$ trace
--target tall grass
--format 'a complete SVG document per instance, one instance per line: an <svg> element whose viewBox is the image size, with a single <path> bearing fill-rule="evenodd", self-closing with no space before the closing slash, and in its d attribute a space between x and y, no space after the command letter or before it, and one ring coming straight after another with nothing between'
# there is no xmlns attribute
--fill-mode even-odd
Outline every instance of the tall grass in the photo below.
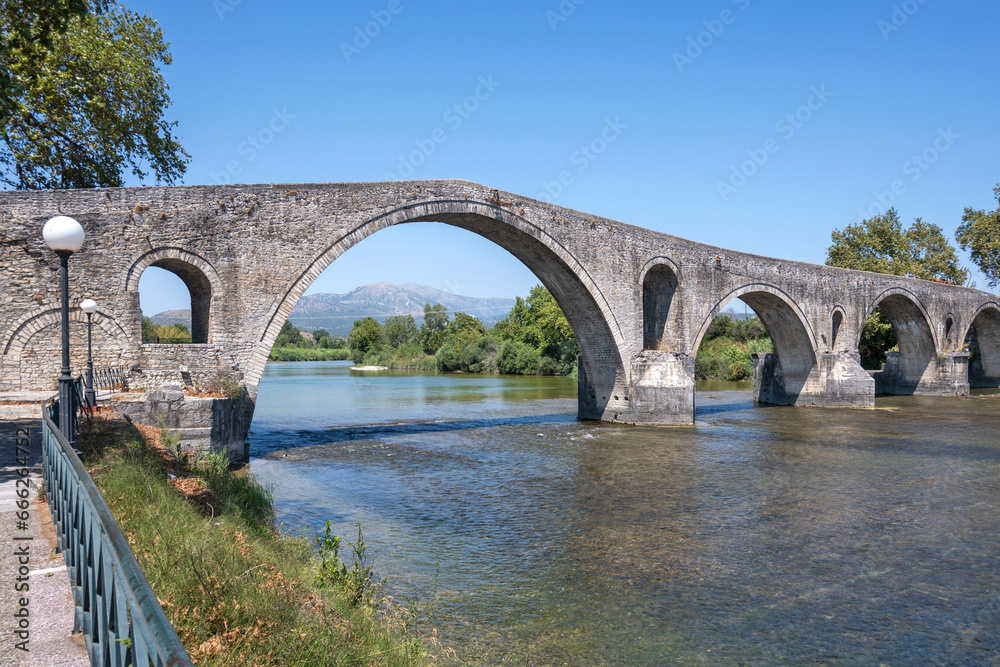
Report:
<svg viewBox="0 0 1000 667"><path fill-rule="evenodd" d="M134 430L120 422L97 420L78 440L91 473L119 523L149 581L186 648L199 665L267 666L274 665L421 665L429 662L418 640L409 634L399 612L390 623L373 602L358 606L356 590L343 586L319 586L320 566L308 540L280 536L271 529L271 495L251 477L239 477L229 470L223 458L210 457L193 470L161 451L150 448ZM167 475L168 468L177 477L172 484ZM174 487L184 488L190 502Z"/></svg>

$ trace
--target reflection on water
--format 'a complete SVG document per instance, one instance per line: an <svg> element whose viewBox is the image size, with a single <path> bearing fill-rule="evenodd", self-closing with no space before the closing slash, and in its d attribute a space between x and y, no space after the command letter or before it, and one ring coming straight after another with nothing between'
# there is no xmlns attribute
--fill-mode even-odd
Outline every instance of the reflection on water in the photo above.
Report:
<svg viewBox="0 0 1000 667"><path fill-rule="evenodd" d="M345 364L329 363L269 364L260 388L251 444L252 472L275 489L278 513L286 528L316 532L328 518L341 536L351 536L354 521L361 521L380 572L391 577L394 594L417 598L429 624L469 663L559 665L768 664L997 664L1000 659L1000 419L1000 397L878 399L876 411L753 407L747 388L700 387L696 428L664 429L619 426L575 420L575 381L568 379L349 373Z"/></svg>

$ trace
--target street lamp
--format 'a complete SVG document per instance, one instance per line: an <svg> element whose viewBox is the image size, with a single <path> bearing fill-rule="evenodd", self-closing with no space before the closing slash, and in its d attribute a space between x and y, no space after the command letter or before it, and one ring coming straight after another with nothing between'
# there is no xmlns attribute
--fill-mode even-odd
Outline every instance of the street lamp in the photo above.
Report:
<svg viewBox="0 0 1000 667"><path fill-rule="evenodd" d="M90 408L96 407L96 393L94 387L93 365L92 352L92 315L97 311L97 304L94 300L87 298L80 303L80 308L87 316L87 368L85 398L85 404Z"/></svg>
<svg viewBox="0 0 1000 667"><path fill-rule="evenodd" d="M49 248L56 252L60 259L61 319L62 354L62 368L59 380L59 429L72 447L75 439L73 425L73 382L70 366L69 343L68 262L70 255L81 248L85 239L85 230L75 219L65 216L57 216L46 222L42 231L44 241Z"/></svg>

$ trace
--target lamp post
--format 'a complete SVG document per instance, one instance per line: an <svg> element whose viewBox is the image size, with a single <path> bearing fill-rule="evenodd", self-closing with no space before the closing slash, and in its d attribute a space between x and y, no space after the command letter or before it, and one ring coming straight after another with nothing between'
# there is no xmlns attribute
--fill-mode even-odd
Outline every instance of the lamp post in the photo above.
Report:
<svg viewBox="0 0 1000 667"><path fill-rule="evenodd" d="M92 408L96 406L96 394L94 384L92 350L92 315L97 311L97 303L89 298L81 302L80 307L83 312L87 315L87 371L85 389L85 403L87 407Z"/></svg>
<svg viewBox="0 0 1000 667"><path fill-rule="evenodd" d="M49 248L56 252L60 259L61 321L62 353L62 368L59 380L59 408L60 430L71 446L74 442L73 416L73 382L70 366L69 343L68 261L70 256L81 248L85 239L85 230L75 219L65 216L57 216L46 222L42 231L44 241Z"/></svg>

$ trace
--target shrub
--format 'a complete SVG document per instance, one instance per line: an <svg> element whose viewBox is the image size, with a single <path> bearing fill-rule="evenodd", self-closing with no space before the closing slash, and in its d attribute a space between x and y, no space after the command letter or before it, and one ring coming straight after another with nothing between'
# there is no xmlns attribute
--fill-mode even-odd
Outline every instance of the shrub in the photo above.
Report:
<svg viewBox="0 0 1000 667"><path fill-rule="evenodd" d="M450 343L446 343L439 348L435 356L436 369L440 372L449 372L461 369L461 366L457 351Z"/></svg>

